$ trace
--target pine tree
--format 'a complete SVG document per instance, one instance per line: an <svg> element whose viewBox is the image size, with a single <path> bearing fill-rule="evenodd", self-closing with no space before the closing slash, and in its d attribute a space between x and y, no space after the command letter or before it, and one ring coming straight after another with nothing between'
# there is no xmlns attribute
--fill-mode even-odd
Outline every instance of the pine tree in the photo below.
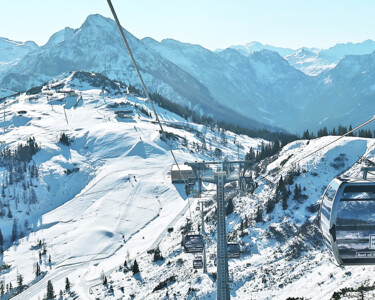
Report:
<svg viewBox="0 0 375 300"><path fill-rule="evenodd" d="M301 187L297 184L295 184L293 199L296 200L298 200L300 198L301 194Z"/></svg>
<svg viewBox="0 0 375 300"><path fill-rule="evenodd" d="M226 214L227 216L231 214L232 212L233 214L234 209L233 200L230 198L228 201L226 208Z"/></svg>
<svg viewBox="0 0 375 300"><path fill-rule="evenodd" d="M273 143L271 153L272 155L278 153L280 149L280 142L277 140Z"/></svg>
<svg viewBox="0 0 375 300"><path fill-rule="evenodd" d="M39 263L37 261L35 271L35 276L37 277L41 275L41 272Z"/></svg>
<svg viewBox="0 0 375 300"><path fill-rule="evenodd" d="M17 282L19 287L22 287L23 283L23 276L20 274L18 274L17 277Z"/></svg>
<svg viewBox="0 0 375 300"><path fill-rule="evenodd" d="M134 275L138 273L139 273L139 269L137 261L135 259L132 269L133 275Z"/></svg>
<svg viewBox="0 0 375 300"><path fill-rule="evenodd" d="M70 283L68 277L66 277L65 282L65 290L68 291L70 290Z"/></svg>
<svg viewBox="0 0 375 300"><path fill-rule="evenodd" d="M255 152L252 147L251 147L248 153L246 154L245 159L246 160L250 161L254 160L256 156Z"/></svg>
<svg viewBox="0 0 375 300"><path fill-rule="evenodd" d="M46 298L47 300L54 299L55 299L55 297L53 287L51 280L49 280L47 284L47 294Z"/></svg>
<svg viewBox="0 0 375 300"><path fill-rule="evenodd" d="M107 282L107 278L108 277L104 276L103 283L103 285L107 285L108 281Z"/></svg>
<svg viewBox="0 0 375 300"><path fill-rule="evenodd" d="M59 142L67 146L70 146L71 142L68 136L64 133L63 133L60 135Z"/></svg>
<svg viewBox="0 0 375 300"><path fill-rule="evenodd" d="M164 257L162 255L159 247L158 247L154 250L154 254L153 261L156 262L164 259Z"/></svg>
<svg viewBox="0 0 375 300"><path fill-rule="evenodd" d="M266 213L271 213L274 209L275 205L275 201L274 199L270 199L267 203L266 208Z"/></svg>
<svg viewBox="0 0 375 300"><path fill-rule="evenodd" d="M222 145L225 145L223 146L227 145L227 141L226 137L225 130L226 129L222 128L221 135L221 141Z"/></svg>
<svg viewBox="0 0 375 300"><path fill-rule="evenodd" d="M347 131L351 131L353 129L351 124L350 123L349 130ZM349 136L353 136L354 135L353 132L349 134Z"/></svg>
<svg viewBox="0 0 375 300"><path fill-rule="evenodd" d="M1 296L4 295L5 291L5 289L3 281L1 279L0 284L0 294Z"/></svg>
<svg viewBox="0 0 375 300"><path fill-rule="evenodd" d="M259 222L263 220L263 213L262 209L258 206L256 215L255 220L257 222Z"/></svg>
<svg viewBox="0 0 375 300"><path fill-rule="evenodd" d="M288 202L287 204L288 196L290 192L289 190L286 190L285 193L282 194L282 209L285 210L288 208Z"/></svg>
<svg viewBox="0 0 375 300"><path fill-rule="evenodd" d="M286 185L284 181L282 175L279 180L278 185L276 189L275 196L275 201L277 202L281 201L279 200L285 201L285 198L287 198L287 194Z"/></svg>
<svg viewBox="0 0 375 300"><path fill-rule="evenodd" d="M0 247L2 247L4 243L4 241L1 229L0 230Z"/></svg>
<svg viewBox="0 0 375 300"><path fill-rule="evenodd" d="M309 130L305 130L307 131L303 132L302 139L306 139L309 140L310 139L310 135Z"/></svg>
<svg viewBox="0 0 375 300"><path fill-rule="evenodd" d="M18 234L18 228L17 221L15 218L13 222L12 233L12 240L13 242L16 241Z"/></svg>

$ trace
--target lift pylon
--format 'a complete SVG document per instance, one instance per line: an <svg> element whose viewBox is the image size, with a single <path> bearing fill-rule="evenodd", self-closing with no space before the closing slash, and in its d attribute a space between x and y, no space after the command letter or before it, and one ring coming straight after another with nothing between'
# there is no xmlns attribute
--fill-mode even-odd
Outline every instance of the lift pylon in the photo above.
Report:
<svg viewBox="0 0 375 300"><path fill-rule="evenodd" d="M231 175L229 176L225 170L230 169L226 167L234 164L238 164L240 168L248 164L253 164L253 161L235 161L213 162L201 162L185 162L185 165L191 166L194 171L201 185L201 182L207 182L216 184L217 188L216 190L217 194L217 300L230 300L229 285L228 256L227 249L226 222L226 210L224 188L225 183L236 181L240 180L240 172L236 175ZM210 165L220 165L212 176L203 176L204 172L202 172L203 166Z"/></svg>

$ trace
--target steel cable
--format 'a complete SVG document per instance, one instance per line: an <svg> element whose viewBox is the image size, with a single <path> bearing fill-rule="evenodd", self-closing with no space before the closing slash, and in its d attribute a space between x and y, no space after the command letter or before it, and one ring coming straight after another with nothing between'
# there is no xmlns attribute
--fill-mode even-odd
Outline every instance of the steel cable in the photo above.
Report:
<svg viewBox="0 0 375 300"><path fill-rule="evenodd" d="M372 118L360 125L344 134L333 141L323 146L309 154L303 157L295 162L293 163L296 164L302 160L314 154L332 144L336 142L346 136L357 130L362 127L375 120L375 114Z"/></svg>
<svg viewBox="0 0 375 300"><path fill-rule="evenodd" d="M147 99L150 103L153 111L155 115L156 120L159 125L162 135L169 149L174 161L177 166L180 177L184 182L185 186L187 186L187 182L183 176L182 172L176 158L174 154L171 146L167 138L160 120L155 108L152 100L149 94L140 72L133 55L124 33L123 28L122 28L114 8L112 4L111 0L107 0L109 6L113 16L127 50L141 83ZM190 197L188 196L189 205L189 209L190 219L192 220Z"/></svg>

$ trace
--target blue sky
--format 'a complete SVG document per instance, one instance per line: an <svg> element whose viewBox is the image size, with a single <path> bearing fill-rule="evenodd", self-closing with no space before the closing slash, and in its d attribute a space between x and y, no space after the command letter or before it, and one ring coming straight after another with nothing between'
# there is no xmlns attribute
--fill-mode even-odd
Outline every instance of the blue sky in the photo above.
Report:
<svg viewBox="0 0 375 300"><path fill-rule="evenodd" d="M199 44L211 50L256 41L282 47L298 48L302 46L311 47L326 48L342 42L359 42L369 39L375 40L375 1L365 0L358 1L350 0L298 0L190 0L112 0L123 26L139 38L150 36L158 40L172 38L184 42ZM0 36L20 41L33 40L40 45L44 45L53 33L67 26L77 29L89 14L98 13L111 18L107 0L0 0Z"/></svg>

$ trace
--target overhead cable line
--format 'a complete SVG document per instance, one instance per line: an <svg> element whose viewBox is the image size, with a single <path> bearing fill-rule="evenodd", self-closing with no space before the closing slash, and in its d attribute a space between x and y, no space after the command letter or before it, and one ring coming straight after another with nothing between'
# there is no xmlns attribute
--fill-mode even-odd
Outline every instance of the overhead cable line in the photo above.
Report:
<svg viewBox="0 0 375 300"><path fill-rule="evenodd" d="M150 103L153 111L155 115L156 120L159 125L162 135L169 149L174 161L177 166L180 177L184 182L185 186L187 186L187 182L183 175L179 165L176 158L174 154L171 146L167 138L152 100L149 94L140 72L133 55L124 33L123 29L120 23L114 8L112 4L111 0L107 0L109 6L113 16L115 20L121 36L125 45L134 67L136 71L141 83L147 99ZM188 195L189 207L190 218L192 221L192 217L190 205L190 198Z"/></svg>

